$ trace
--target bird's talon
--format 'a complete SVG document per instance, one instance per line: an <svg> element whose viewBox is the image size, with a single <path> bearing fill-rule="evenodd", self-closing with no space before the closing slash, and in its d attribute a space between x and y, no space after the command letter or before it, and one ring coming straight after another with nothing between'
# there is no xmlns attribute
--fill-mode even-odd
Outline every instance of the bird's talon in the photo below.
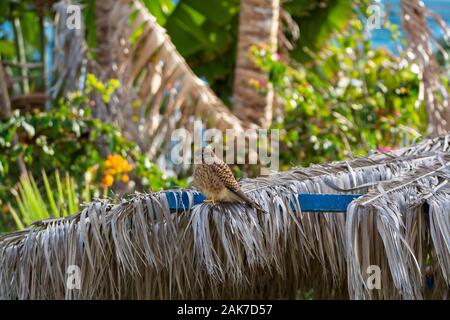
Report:
<svg viewBox="0 0 450 320"><path fill-rule="evenodd" d="M215 205L215 203L214 199L206 199L202 202L207 203L213 203L211 204Z"/></svg>

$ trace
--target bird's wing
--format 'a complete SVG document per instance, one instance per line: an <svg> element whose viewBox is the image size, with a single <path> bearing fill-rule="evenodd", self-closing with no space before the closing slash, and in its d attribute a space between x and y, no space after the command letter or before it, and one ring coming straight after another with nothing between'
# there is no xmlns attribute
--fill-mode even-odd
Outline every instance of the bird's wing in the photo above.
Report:
<svg viewBox="0 0 450 320"><path fill-rule="evenodd" d="M236 195L240 200L259 211L265 212L256 202L252 200L247 196L245 194L241 189L239 184L235 178L230 168L226 163L222 162L216 162L212 165L214 166L214 170L220 179L224 184L226 188Z"/></svg>
<svg viewBox="0 0 450 320"><path fill-rule="evenodd" d="M222 161L218 161L212 164L214 172L227 188L234 192L240 190L240 186L238 182L236 180L230 168L227 164Z"/></svg>

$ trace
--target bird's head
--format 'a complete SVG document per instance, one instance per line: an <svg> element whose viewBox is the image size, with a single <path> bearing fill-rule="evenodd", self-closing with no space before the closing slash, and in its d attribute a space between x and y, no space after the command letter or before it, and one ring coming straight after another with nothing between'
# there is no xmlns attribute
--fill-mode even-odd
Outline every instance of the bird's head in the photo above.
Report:
<svg viewBox="0 0 450 320"><path fill-rule="evenodd" d="M212 148L208 145L199 149L194 153L194 157L195 163L201 163L210 164L214 162L216 158L215 154Z"/></svg>

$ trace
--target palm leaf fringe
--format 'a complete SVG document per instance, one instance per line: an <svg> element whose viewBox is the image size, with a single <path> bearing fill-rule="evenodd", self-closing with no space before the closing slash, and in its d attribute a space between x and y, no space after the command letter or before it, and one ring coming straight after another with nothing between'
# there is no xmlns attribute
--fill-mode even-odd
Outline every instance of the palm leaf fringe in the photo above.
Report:
<svg viewBox="0 0 450 320"><path fill-rule="evenodd" d="M449 174L448 136L441 136L388 154L376 153L364 158L276 173L271 176L242 180L243 189L270 214L260 214L239 204L197 205L191 211L170 212L166 192L136 194L119 204L98 201L88 204L82 212L74 216L37 223L28 230L0 235L0 299L158 299L177 298L192 299L215 298L302 298L313 288L313 298L387 299L448 298L450 242L448 205L450 200L447 182ZM346 213L331 213L303 212L296 196L303 193L350 193L365 193L350 205ZM379 265L382 277L380 290L369 290L366 269L371 265ZM81 289L69 289L67 269L72 265L80 267ZM424 284L430 279L435 284L429 288ZM429 214L424 213L425 205L429 205ZM192 190L187 189L193 202Z"/></svg>
<svg viewBox="0 0 450 320"><path fill-rule="evenodd" d="M394 298L399 299L448 298L450 283L449 279L450 263L450 217L449 202L450 155L446 156L431 166L424 166L394 180L380 183L376 188L354 201L347 210L346 229L348 283L351 296L358 299L369 298ZM376 265L381 267L383 277L381 283L390 286L382 286L380 290L370 290L366 283L368 275L366 271L370 265ZM434 285L426 287L426 280L432 281Z"/></svg>

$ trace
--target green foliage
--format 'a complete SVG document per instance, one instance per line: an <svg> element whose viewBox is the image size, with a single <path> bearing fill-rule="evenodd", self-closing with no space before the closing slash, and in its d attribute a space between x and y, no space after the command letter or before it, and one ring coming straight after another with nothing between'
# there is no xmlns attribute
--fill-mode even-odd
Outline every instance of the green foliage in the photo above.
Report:
<svg viewBox="0 0 450 320"><path fill-rule="evenodd" d="M254 47L252 52L258 66L269 72L271 81L284 107L283 118L276 121L274 128L280 129L282 142L281 161L286 166L331 161L362 154L374 149L388 150L408 143L420 133L425 131L426 120L425 109L418 99L419 82L418 75L412 71L416 68L404 59L394 57L382 49L371 50L370 42L363 37L363 24L357 20L352 20L350 30L334 38L323 53L315 56L315 63L306 67L295 63L288 65L281 62L264 47Z"/></svg>
<svg viewBox="0 0 450 320"><path fill-rule="evenodd" d="M80 211L79 205L80 199L77 192L77 187L75 181L66 173L65 178L61 179L58 171L55 171L55 175L51 185L45 171L42 171L42 178L45 188L44 196L40 191L32 175L23 176L17 186L17 190L13 189L12 192L15 196L17 207L13 204L8 204L9 210L16 224L17 229L21 230L26 226L30 225L33 221L50 218L57 218L75 213Z"/></svg>
<svg viewBox="0 0 450 320"><path fill-rule="evenodd" d="M239 0L180 0L175 6L172 0L143 1L149 10L156 18L159 24L165 27L177 49L183 56L197 75L205 78L219 97L226 103L230 104L233 82L233 74L238 31L239 11Z"/></svg>
<svg viewBox="0 0 450 320"><path fill-rule="evenodd" d="M92 75L87 76L87 86L85 92L75 92L60 100L58 105L50 111L39 111L29 114L22 114L16 110L11 118L4 122L0 123L0 177L13 180L3 185L11 185L19 175L18 168L15 164L19 156L23 157L25 163L34 175L39 174L42 168L51 173L56 167L71 173L75 177L82 177L92 166L100 164L108 154L119 154L125 158L130 157L141 174L150 170L153 174L145 178L151 179L142 185L156 189L161 186L161 182L156 179L155 175L161 179L162 174L156 169L152 168L153 164L141 154L136 144L125 140L118 128L109 123L104 123L90 115L94 102L88 98L88 94L94 92L101 95L104 100L109 100L111 95L118 86L117 80L111 80L104 84L99 81ZM13 143L14 132L19 136L19 144Z"/></svg>
<svg viewBox="0 0 450 320"><path fill-rule="evenodd" d="M102 160L97 140L100 135L108 137L110 144L113 149L125 150L127 144L116 129L88 116L89 111L63 104L49 112L38 111L32 114L22 114L16 111L10 119L0 124L0 207L4 207L7 202L11 202L11 193L20 176L20 172L17 163L18 158L21 157L30 171L30 176L40 176L41 170L51 173L55 173L55 168L59 168L64 174L69 173L80 182L89 167ZM22 180L22 188L23 192L19 192L22 202L27 203L27 197L36 197L36 188L27 188L28 184ZM8 224L7 217L3 216L0 220L0 228ZM15 132L20 140L16 145L12 140ZM45 184L45 188L49 187L43 175L43 181L38 181L37 185ZM52 184L51 187L54 193L57 185ZM36 218L42 215L38 210L35 217ZM26 191L35 190L34 194ZM28 211L29 206L23 206Z"/></svg>
<svg viewBox="0 0 450 320"><path fill-rule="evenodd" d="M113 79L105 83L101 82L92 75L88 75L85 92L74 92L70 94L49 111L36 110L30 113L22 113L16 110L10 118L0 123L0 209L15 214L21 213L23 223L28 224L31 219L47 216L47 212L55 215L55 204L59 212L68 213L78 209L79 193L86 202L90 200L92 191L105 186L104 195L111 196L116 187L122 191L135 189L142 191L166 189L178 185L185 186L187 182L167 177L141 152L136 144L125 139L118 128L110 123L104 123L91 115L95 102L88 97L95 94L100 95L106 103L118 86L118 81ZM103 183L106 173L104 164L111 155L124 159L129 168L120 175L122 182L113 185ZM17 164L19 158L23 159L30 173L30 177L41 177L35 183L33 179L20 181L16 192L14 189L21 173ZM48 199L48 204L43 206L39 198L39 190L52 191L56 193L57 200ZM66 181L74 186L66 184L66 188L62 187L64 183L59 183L58 173L55 169L59 170L64 176L69 175L73 177ZM56 176L56 184L50 184L43 171ZM67 201L68 208L58 208L58 197L63 194L61 201ZM0 230L8 223L5 215L0 214ZM30 207L34 210L30 217L24 215L23 210L30 212ZM76 185L84 185L83 190L73 187ZM11 192L15 193L15 202L11 200ZM64 190L74 190L78 191L68 193ZM15 134L19 142L13 141ZM11 210L5 206L9 202Z"/></svg>
<svg viewBox="0 0 450 320"><path fill-rule="evenodd" d="M183 56L197 75L206 79L214 91L226 104L230 105L231 101L238 35L239 13L240 0L181 0L174 6L172 0L150 0L144 2L149 10L156 18L159 24L166 28L177 49ZM315 51L320 49L333 33L343 29L347 24L349 19L353 14L351 2L346 0L325 0L321 1L298 0L283 2L283 7L301 28L301 37L294 42L293 58L301 60L311 59L305 51L311 50ZM286 27L287 32L290 27Z"/></svg>
<svg viewBox="0 0 450 320"><path fill-rule="evenodd" d="M343 30L348 24L349 19L354 15L352 7L355 5L355 1L341 0L316 1L304 0L297 0L295 1L287 1L283 6L286 11L290 13L293 19L299 27L300 31L300 38L296 41L294 49L290 53L291 57L300 62L312 61L313 57L312 53L317 53L323 48L330 35Z"/></svg>
<svg viewBox="0 0 450 320"><path fill-rule="evenodd" d="M134 156L135 170L135 176L140 178L140 182L144 189L148 189L157 191L159 190L177 187L187 187L188 185L187 179L182 177L176 178L172 176L166 176L156 165L152 163L148 157L140 156Z"/></svg>
<svg viewBox="0 0 450 320"><path fill-rule="evenodd" d="M102 99L105 103L109 103L110 101L111 95L119 88L120 84L120 82L116 79L110 79L107 83L103 83L99 80L93 74L89 73L87 76L86 83L86 88L85 93L88 94L95 90L97 93L101 95Z"/></svg>
<svg viewBox="0 0 450 320"><path fill-rule="evenodd" d="M16 110L10 119L0 124L0 163L2 163L0 177L18 177L18 167L13 165L19 156L23 157L26 164L32 170L33 174L39 173L42 168L50 172L55 168L63 168L76 176L81 176L91 166L101 161L102 157L99 148L98 138L103 136L108 145L106 147L113 152L129 149L132 145L126 141L115 127L90 116L90 108L81 108L80 103L83 96L76 94L70 96L68 100L49 111L37 111L31 114L22 114ZM19 138L19 142L16 146L12 140L15 132Z"/></svg>

